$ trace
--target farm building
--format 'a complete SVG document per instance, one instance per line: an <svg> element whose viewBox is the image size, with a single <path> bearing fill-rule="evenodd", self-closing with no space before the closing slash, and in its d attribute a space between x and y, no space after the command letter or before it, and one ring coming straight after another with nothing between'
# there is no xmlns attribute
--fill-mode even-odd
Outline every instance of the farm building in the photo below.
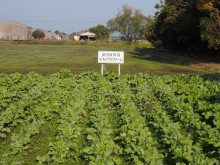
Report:
<svg viewBox="0 0 220 165"><path fill-rule="evenodd" d="M44 32L45 34L45 39L52 39L61 40L61 37L58 35L52 32Z"/></svg>
<svg viewBox="0 0 220 165"><path fill-rule="evenodd" d="M48 32L40 28L34 28L36 29L32 29L32 34L35 30L39 30L43 32L44 32L45 36L43 39L48 39L61 40L61 37L57 34L53 32L48 31Z"/></svg>
<svg viewBox="0 0 220 165"><path fill-rule="evenodd" d="M95 39L96 34L95 34L91 32L77 32L79 33L75 33L74 36L74 40L78 41L81 40L90 40L94 41Z"/></svg>
<svg viewBox="0 0 220 165"><path fill-rule="evenodd" d="M31 40L32 38L32 32L31 30L32 28L28 26L15 22L8 22L0 24L0 39L4 39L21 40Z"/></svg>

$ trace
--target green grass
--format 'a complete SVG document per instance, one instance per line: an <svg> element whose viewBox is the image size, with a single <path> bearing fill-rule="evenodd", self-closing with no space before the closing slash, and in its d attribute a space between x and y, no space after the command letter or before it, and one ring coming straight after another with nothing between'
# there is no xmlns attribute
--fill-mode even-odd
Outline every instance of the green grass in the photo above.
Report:
<svg viewBox="0 0 220 165"><path fill-rule="evenodd" d="M0 72L8 73L12 73L16 72L25 73L32 71L42 74L46 74L58 72L62 69L67 69L76 74L81 73L87 71L91 71L100 72L100 65L97 61L97 55L99 50L116 50L125 51L125 63L121 67L121 74L131 74L142 73L162 75L166 74L191 73L199 74L208 73L207 71L195 69L185 66L191 63L192 59L188 57L181 56L177 53L164 50L158 50L142 44L138 48L134 46L129 47L125 45L121 44L102 44L68 45L47 45L15 44L0 44ZM110 71L117 72L117 65L113 64L107 64L106 67L106 71Z"/></svg>

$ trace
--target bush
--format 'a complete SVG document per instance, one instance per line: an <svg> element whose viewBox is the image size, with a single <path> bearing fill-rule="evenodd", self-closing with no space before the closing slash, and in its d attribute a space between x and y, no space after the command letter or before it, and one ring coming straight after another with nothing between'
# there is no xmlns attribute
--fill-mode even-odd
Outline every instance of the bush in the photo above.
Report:
<svg viewBox="0 0 220 165"><path fill-rule="evenodd" d="M35 39L41 39L45 37L45 33L43 31L36 29L38 30L35 30L32 34L32 35L34 38Z"/></svg>

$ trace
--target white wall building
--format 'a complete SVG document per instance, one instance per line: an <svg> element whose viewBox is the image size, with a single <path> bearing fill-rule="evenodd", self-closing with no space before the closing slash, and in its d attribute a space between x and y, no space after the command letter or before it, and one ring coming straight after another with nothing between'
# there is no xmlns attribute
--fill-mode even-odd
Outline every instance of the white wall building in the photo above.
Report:
<svg viewBox="0 0 220 165"><path fill-rule="evenodd" d="M94 41L95 39L96 34L91 32L79 32L75 34L74 35L74 40L78 41L81 40L90 40Z"/></svg>

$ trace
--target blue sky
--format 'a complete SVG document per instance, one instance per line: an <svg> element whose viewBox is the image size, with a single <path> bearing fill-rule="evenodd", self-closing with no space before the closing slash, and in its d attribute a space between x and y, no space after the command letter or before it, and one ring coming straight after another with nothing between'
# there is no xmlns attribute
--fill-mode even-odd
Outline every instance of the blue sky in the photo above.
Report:
<svg viewBox="0 0 220 165"><path fill-rule="evenodd" d="M123 5L127 5L132 7L136 9L140 9L144 15L148 16L150 15L154 15L155 11L154 5L161 0L97 0L0 0L1 7L0 12L0 23L8 21L15 21L32 27L33 28L41 28L45 30L49 30L53 31L57 30L68 33L81 31L100 24L105 25L109 19L114 18L118 11Z"/></svg>

